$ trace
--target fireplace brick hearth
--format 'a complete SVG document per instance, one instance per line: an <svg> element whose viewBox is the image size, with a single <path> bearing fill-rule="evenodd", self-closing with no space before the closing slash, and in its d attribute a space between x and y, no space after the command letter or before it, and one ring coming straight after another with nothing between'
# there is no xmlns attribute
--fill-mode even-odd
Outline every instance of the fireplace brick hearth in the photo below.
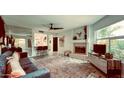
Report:
<svg viewBox="0 0 124 93"><path fill-rule="evenodd" d="M84 43L80 42L82 43L78 42L77 44L77 42L73 44L73 52L69 54L69 57L75 58L83 60L87 60L87 52L85 51L87 51L86 47L86 43Z"/></svg>
<svg viewBox="0 0 124 93"><path fill-rule="evenodd" d="M72 53L79 54L86 54L86 44L84 43L74 43L74 47L72 48L74 48L74 52Z"/></svg>
<svg viewBox="0 0 124 93"><path fill-rule="evenodd" d="M84 54L86 54L86 48L83 46L75 46L75 53Z"/></svg>

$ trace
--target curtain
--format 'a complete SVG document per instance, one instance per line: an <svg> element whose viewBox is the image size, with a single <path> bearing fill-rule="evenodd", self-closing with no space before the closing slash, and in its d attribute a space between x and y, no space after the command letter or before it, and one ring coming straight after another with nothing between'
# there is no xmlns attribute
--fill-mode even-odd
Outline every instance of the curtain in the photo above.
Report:
<svg viewBox="0 0 124 93"><path fill-rule="evenodd" d="M1 16L0 17L0 38L5 36L5 31L4 26L4 22Z"/></svg>

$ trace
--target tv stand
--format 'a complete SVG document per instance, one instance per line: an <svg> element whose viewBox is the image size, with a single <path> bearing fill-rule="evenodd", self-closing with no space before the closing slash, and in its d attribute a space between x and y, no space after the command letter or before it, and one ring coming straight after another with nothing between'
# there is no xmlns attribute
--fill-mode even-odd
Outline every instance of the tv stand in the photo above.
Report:
<svg viewBox="0 0 124 93"><path fill-rule="evenodd" d="M95 54L89 53L88 54L88 61L97 68L101 71L107 76L105 77L121 77L121 61L116 59L107 59L103 56L99 56Z"/></svg>

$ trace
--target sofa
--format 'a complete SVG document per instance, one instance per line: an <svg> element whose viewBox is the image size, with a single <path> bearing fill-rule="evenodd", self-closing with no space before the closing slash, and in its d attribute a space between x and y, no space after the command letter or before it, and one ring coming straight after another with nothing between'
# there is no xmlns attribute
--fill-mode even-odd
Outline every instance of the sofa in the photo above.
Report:
<svg viewBox="0 0 124 93"><path fill-rule="evenodd" d="M50 73L48 69L47 68L43 68L39 69L33 64L34 63L30 60L31 59L26 56L22 56L24 57L19 59L21 60L19 61L21 66L25 72L27 74L18 78L50 78ZM11 51L8 51L4 52L4 53L0 55L0 77L3 78L7 78L8 74L7 73L7 62L8 60L6 58L11 56L13 52Z"/></svg>

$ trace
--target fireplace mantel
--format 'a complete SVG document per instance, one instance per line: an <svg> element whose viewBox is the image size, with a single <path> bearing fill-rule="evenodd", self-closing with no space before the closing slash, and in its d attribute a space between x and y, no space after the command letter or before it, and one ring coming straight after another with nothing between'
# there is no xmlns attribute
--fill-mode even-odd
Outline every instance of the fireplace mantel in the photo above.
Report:
<svg viewBox="0 0 124 93"><path fill-rule="evenodd" d="M73 43L86 43L86 40L73 40Z"/></svg>

